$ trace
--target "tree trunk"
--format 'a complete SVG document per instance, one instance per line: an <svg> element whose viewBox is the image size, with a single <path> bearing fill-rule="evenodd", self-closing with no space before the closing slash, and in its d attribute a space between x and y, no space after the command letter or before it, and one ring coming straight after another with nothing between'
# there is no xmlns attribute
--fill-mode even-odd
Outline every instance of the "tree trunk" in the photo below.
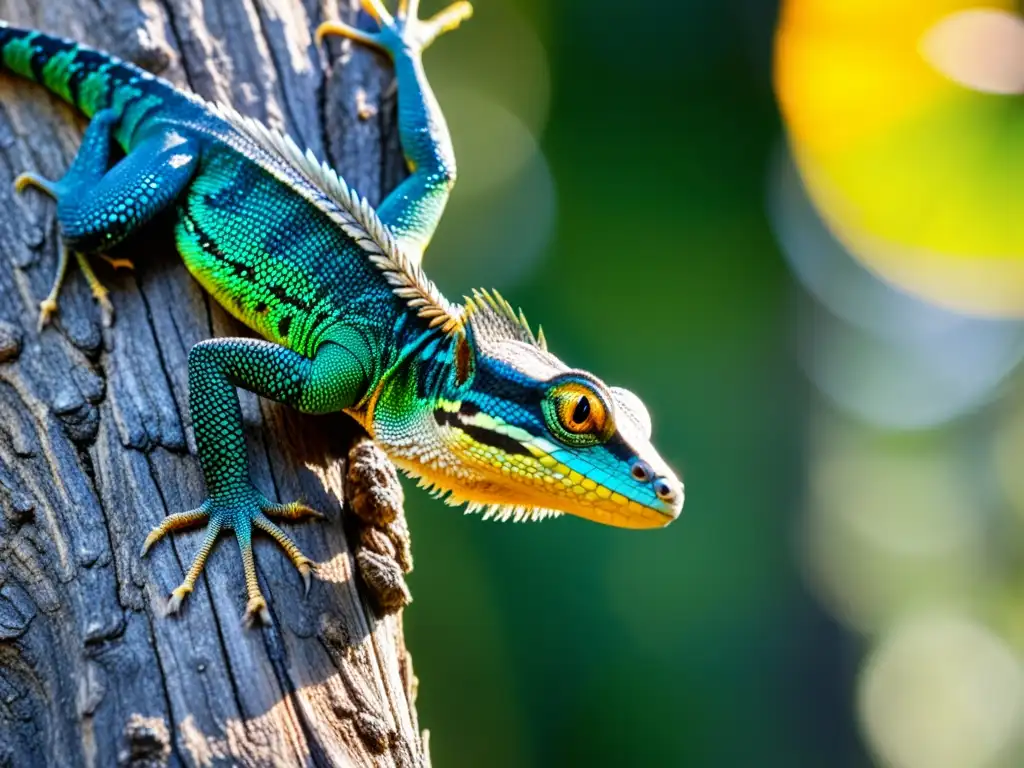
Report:
<svg viewBox="0 0 1024 768"><path fill-rule="evenodd" d="M202 538L198 532L165 539L143 560L139 554L146 533L167 514L196 507L205 494L191 432L187 401L187 353L194 343L213 336L252 335L200 290L174 252L170 221L159 221L111 255L134 259L135 272L95 266L109 288L117 317L109 330L73 262L54 324L37 332L37 307L52 281L59 245L52 201L34 192L14 197L11 180L24 169L59 179L80 143L83 120L38 85L4 76L0 84L0 507L0 765L330 765L417 766L429 763L413 705L415 682L403 640L400 608L409 600L402 576L411 566L395 471L346 417L308 417L241 392L253 481L267 495L285 502L300 498L329 515L327 521L287 526L303 551L321 565L309 597L285 554L270 540L257 540L256 559L273 619L270 627L245 629L240 622L246 601L240 558L232 538L224 537L180 616L165 616L168 593L180 582ZM393 100L387 63L370 52L334 45L343 55L330 75L311 33L323 18L355 19L355 7L326 0L0 0L0 18L88 43L136 63L212 100L220 100L286 131L321 157L328 157L354 187L376 202L403 170L392 127ZM341 513L346 497L357 515Z"/></svg>

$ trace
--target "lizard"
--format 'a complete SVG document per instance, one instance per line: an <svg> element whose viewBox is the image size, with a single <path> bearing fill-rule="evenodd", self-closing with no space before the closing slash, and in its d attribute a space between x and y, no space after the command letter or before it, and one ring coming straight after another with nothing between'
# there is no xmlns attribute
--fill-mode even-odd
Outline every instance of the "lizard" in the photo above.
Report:
<svg viewBox="0 0 1024 768"><path fill-rule="evenodd" d="M418 0L399 0L393 15L380 0L361 0L375 31L327 20L316 29L315 42L339 35L389 55L397 84L398 134L410 174L375 210L330 167L283 134L104 52L35 30L0 25L0 68L40 84L90 118L78 152L61 180L50 180L29 171L15 178L18 193L32 186L54 198L62 245L52 289L40 305L40 332L56 310L69 259L73 255L109 322L110 299L88 262L136 234L161 211L172 210L175 244L188 270L210 295L261 338L213 338L195 344L188 354L189 411L207 496L196 509L170 514L146 536L141 556L166 535L207 524L201 546L166 607L176 613L193 588L221 532L233 531L240 548L247 594L245 623L271 621L258 583L251 541L255 530L268 534L283 548L309 588L315 565L277 524L324 516L300 502L274 503L255 487L249 475L237 387L312 414L342 411L353 417L398 467L446 502L499 519L538 519L566 513L617 527L660 528L680 515L683 485L651 443L651 418L638 396L564 363L548 350L546 339L497 291L476 290L460 304L449 302L423 272L421 259L446 206L457 173L453 146L444 117L425 74L421 52L472 14L468 2L457 2L429 19L419 19ZM115 142L125 155L112 161Z"/></svg>

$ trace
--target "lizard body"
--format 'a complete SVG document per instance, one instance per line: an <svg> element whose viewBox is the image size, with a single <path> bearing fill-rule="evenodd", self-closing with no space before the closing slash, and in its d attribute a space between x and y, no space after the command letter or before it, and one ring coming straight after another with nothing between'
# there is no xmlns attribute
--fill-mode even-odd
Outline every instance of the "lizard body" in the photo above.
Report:
<svg viewBox="0 0 1024 768"><path fill-rule="evenodd" d="M374 211L328 166L280 134L223 106L211 104L115 57L36 31L0 26L0 60L6 69L41 84L91 117L77 157L59 182L22 173L15 188L38 187L55 198L64 245L53 288L41 306L40 327L55 310L68 256L73 254L106 312L110 304L87 259L129 238L163 209L173 208L176 244L189 271L216 300L263 339L211 339L193 347L189 356L190 411L208 496L195 510L170 515L148 536L142 552L171 531L208 522L205 541L169 606L175 611L193 587L220 532L232 529L240 544L248 592L247 618L269 618L252 563L251 533L262 529L280 543L308 583L313 564L274 522L319 515L300 503L274 504L255 489L249 478L236 386L314 414L343 410L356 418L399 466L439 493L500 518L539 518L564 511L613 525L656 528L676 518L682 505L682 485L650 444L650 418L637 397L563 364L499 294L479 290L461 306L448 303L419 266L455 179L455 162L448 131L422 67L420 51L470 14L468 3L457 3L426 22L416 18L416 0L401 0L395 18L376 0L363 3L378 24L375 34L328 21L316 35L340 34L387 51L394 62L399 92L399 133L412 174ZM111 167L110 152L115 141L126 155Z"/></svg>

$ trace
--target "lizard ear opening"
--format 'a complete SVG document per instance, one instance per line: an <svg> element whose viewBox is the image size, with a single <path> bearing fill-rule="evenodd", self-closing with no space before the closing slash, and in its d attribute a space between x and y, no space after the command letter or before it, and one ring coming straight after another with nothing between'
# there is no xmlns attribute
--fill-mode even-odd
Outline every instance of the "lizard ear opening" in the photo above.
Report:
<svg viewBox="0 0 1024 768"><path fill-rule="evenodd" d="M474 363L471 345L464 334L459 334L456 341L454 357L455 379L456 385L460 387L466 383L472 375L474 367Z"/></svg>

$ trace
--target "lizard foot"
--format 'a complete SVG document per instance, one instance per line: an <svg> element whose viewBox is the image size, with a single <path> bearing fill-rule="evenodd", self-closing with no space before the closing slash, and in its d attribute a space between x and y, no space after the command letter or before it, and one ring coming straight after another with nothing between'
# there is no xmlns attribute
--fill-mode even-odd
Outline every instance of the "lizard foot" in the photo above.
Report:
<svg viewBox="0 0 1024 768"><path fill-rule="evenodd" d="M196 509L170 515L149 533L144 543L141 555L145 556L152 546L169 533L195 527L207 521L206 535L182 584L174 589L168 603L168 613L177 613L187 595L191 593L222 530L234 530L240 548L248 595L248 601L244 621L246 627L256 622L270 624L270 616L266 601L261 592L256 573L251 541L252 530L256 528L268 534L283 548L302 577L307 595L316 569L315 563L303 554L289 536L276 525L271 518L293 521L309 517L324 518L322 514L298 502L287 504L273 504L257 493L239 501L234 499L224 501L209 499Z"/></svg>
<svg viewBox="0 0 1024 768"><path fill-rule="evenodd" d="M472 5L464 0L454 3L427 20L417 18L419 0L399 0L394 18L380 0L361 0L362 7L376 21L378 32L366 32L339 21L326 21L316 29L315 39L318 44L327 36L338 35L384 50L394 58L401 55L417 55L424 50L441 35L456 28L472 15Z"/></svg>
<svg viewBox="0 0 1024 768"><path fill-rule="evenodd" d="M58 258L56 274L47 297L40 303L37 328L40 332L51 321L52 317L59 309L59 297L66 274L69 250L63 247ZM109 297L109 292L98 279L84 254L75 251L75 257L89 285L94 298L100 306L102 323L104 327L109 327L113 324L114 309Z"/></svg>
<svg viewBox="0 0 1024 768"><path fill-rule="evenodd" d="M37 328L40 332L49 323L59 307L59 296L66 274L69 249L62 246L58 259L56 274L47 297L40 304ZM109 298L109 293L99 280L84 254L76 251L74 255L89 285L93 296L100 307L103 327L112 325L114 313L113 306ZM55 199L60 195L59 182L54 182L29 171L19 175L14 182L15 191L20 194L30 187L36 188ZM131 266L131 262L125 259L106 259L114 266Z"/></svg>

